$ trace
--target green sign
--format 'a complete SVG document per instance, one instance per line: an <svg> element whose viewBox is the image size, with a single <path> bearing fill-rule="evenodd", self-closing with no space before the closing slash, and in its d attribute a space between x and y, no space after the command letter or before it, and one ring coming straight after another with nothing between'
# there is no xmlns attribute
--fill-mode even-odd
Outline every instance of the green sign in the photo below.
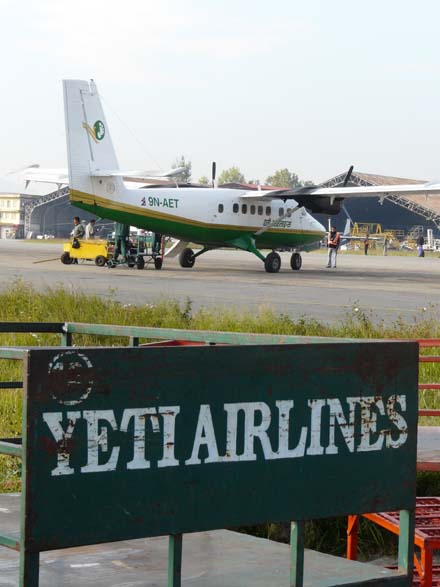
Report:
<svg viewBox="0 0 440 587"><path fill-rule="evenodd" d="M237 526L268 521L299 520L392 508L407 509L414 507L416 449L418 349L416 343L369 343L228 347L140 348L29 350L27 396L27 501L31 523L28 546L36 550Z"/></svg>

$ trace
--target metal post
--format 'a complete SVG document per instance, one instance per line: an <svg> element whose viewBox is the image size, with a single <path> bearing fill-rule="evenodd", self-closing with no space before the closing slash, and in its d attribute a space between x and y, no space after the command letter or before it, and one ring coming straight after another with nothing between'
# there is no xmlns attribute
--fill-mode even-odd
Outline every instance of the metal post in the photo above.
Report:
<svg viewBox="0 0 440 587"><path fill-rule="evenodd" d="M357 560L358 531L359 521L359 515L348 515L347 534L347 559L352 560Z"/></svg>
<svg viewBox="0 0 440 587"><path fill-rule="evenodd" d="M291 522L291 538L290 542L291 546L291 558L290 581L290 587L303 587L304 563L304 521Z"/></svg>
<svg viewBox="0 0 440 587"><path fill-rule="evenodd" d="M414 510L400 510L399 535L398 558L398 567L400 571L405 572L408 576L408 584L412 584L413 574L414 539L415 525L415 514Z"/></svg>
<svg viewBox="0 0 440 587"><path fill-rule="evenodd" d="M139 337L135 337L131 336L129 338L129 346L134 347L138 347L139 345Z"/></svg>
<svg viewBox="0 0 440 587"><path fill-rule="evenodd" d="M19 587L39 587L39 552L34 552L26 551L23 544L20 551L20 568Z"/></svg>
<svg viewBox="0 0 440 587"><path fill-rule="evenodd" d="M68 346L68 347L72 346L72 333L68 332L63 332L61 335L61 346Z"/></svg>
<svg viewBox="0 0 440 587"><path fill-rule="evenodd" d="M169 535L168 567L168 587L181 587L181 575L182 553L182 534Z"/></svg>

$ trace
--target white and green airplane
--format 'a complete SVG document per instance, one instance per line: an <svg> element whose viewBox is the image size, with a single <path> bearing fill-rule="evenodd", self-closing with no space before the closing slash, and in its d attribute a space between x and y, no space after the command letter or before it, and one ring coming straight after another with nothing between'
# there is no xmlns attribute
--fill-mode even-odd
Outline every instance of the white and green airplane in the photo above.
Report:
<svg viewBox="0 0 440 587"><path fill-rule="evenodd" d="M229 247L248 251L261 259L267 272L274 273L279 271L282 262L276 250L282 248L299 249L304 246L321 240L326 234L326 229L307 212L306 208L314 212L336 214L345 198L377 196L382 199L391 194L440 194L440 184L395 185L391 186L325 188L313 187L267 191L250 191L241 189L186 187L181 185L149 186L130 188L123 178L147 176L141 171L124 172L120 170L96 85L93 81L63 80L70 194L72 204L98 216L179 239L170 252L170 256L179 254L180 266L188 268L193 267L197 257L216 248ZM290 262L292 270L300 269L302 262L299 252L293 252ZM190 242L202 245L196 253L187 247ZM272 250L265 256L260 249Z"/></svg>

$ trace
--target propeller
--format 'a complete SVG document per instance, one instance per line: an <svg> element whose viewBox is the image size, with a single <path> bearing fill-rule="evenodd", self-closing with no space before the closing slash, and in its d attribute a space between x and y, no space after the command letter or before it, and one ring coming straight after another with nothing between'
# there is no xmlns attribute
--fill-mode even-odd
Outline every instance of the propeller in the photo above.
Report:
<svg viewBox="0 0 440 587"><path fill-rule="evenodd" d="M216 163L214 160L212 163L212 187L215 188L217 187L216 180Z"/></svg>
<svg viewBox="0 0 440 587"><path fill-rule="evenodd" d="M346 175L343 183L343 187L346 187L348 183L350 180L354 167L355 166L351 165Z"/></svg>

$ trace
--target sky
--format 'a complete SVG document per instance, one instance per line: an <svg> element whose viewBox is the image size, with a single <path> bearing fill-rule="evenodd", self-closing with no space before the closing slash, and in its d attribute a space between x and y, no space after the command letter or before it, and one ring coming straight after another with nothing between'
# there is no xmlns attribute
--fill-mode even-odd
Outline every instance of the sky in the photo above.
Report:
<svg viewBox="0 0 440 587"><path fill-rule="evenodd" d="M194 179L210 174L211 161L215 160L219 171L236 164L248 179L264 179L278 169L286 167L303 179L319 182L338 174L353 164L358 171L426 180L440 179L440 51L439 41L440 3L436 0L232 0L105 0L37 0L0 0L1 97L0 102L1 151L0 175L35 162L47 167L66 167L66 157L61 79L95 79L102 97L108 124L122 169L167 169L180 154L192 161Z"/></svg>

